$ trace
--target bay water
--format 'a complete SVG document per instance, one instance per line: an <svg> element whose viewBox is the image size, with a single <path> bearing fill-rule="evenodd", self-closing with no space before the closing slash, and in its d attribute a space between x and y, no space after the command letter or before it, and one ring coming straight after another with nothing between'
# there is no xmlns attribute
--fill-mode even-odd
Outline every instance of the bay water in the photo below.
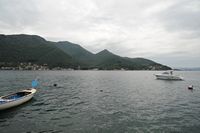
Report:
<svg viewBox="0 0 200 133"><path fill-rule="evenodd" d="M0 71L0 96L4 95L22 90L31 87L31 81L37 77L39 80L39 85L37 91L32 100L17 107L6 110L0 112L0 133L11 133L16 132L18 133L39 132L43 133L48 132L57 133L61 132L78 133L121 133L144 132L200 132L200 71L177 71L176 74L180 74L184 77L184 81L176 81L156 80L154 74L163 72L161 71ZM195 90L191 91L186 88L190 85L193 85Z"/></svg>

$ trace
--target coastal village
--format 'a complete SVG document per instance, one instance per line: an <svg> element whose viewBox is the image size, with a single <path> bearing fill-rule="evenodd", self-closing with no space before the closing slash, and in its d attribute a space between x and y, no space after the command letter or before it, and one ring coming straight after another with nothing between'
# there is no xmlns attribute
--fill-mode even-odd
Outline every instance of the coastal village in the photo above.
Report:
<svg viewBox="0 0 200 133"><path fill-rule="evenodd" d="M2 67L1 65L0 70L49 70L49 66L48 68L47 64L40 65L34 64L33 64L29 62L30 63L19 63L19 64L15 66L11 66L9 65L5 66L4 63L1 63Z"/></svg>
<svg viewBox="0 0 200 133"><path fill-rule="evenodd" d="M0 70L40 70L38 71L42 70L40 71L51 70L70 70L68 71L73 70L109 70L107 69L92 68L88 69L82 68L79 66L76 67L78 68L69 68L55 67L51 68L47 65L49 64L41 64L43 65L35 64L30 62L26 63L20 63L17 65L13 65L12 63L8 63L0 62ZM143 69L146 70L151 70L162 69L158 67L160 66L149 66L149 68L147 69ZM121 68L117 69L111 69L114 70L122 70L120 71L130 70L125 68L124 68Z"/></svg>

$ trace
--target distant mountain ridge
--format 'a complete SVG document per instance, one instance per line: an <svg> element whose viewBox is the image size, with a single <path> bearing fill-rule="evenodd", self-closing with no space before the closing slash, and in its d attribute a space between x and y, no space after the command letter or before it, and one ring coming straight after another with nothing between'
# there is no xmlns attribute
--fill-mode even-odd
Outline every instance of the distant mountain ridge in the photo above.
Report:
<svg viewBox="0 0 200 133"><path fill-rule="evenodd" d="M0 34L0 67L10 66L14 67L17 66L21 63L31 63L41 65L45 65L51 68L59 67L63 68L82 69L89 69L112 70L116 69L135 70L168 70L172 68L162 65L153 61L147 59L141 58L134 58L122 57L114 54L106 49L96 54L94 54L80 46L81 45L76 44L66 41L54 42L48 41L41 37L36 35L27 35L23 34L17 35L4 35Z"/></svg>

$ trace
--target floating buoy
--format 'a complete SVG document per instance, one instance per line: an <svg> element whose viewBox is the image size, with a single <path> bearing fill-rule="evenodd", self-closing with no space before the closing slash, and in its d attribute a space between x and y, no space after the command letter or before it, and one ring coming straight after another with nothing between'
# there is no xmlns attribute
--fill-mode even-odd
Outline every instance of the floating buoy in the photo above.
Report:
<svg viewBox="0 0 200 133"><path fill-rule="evenodd" d="M58 85L56 83L52 85L55 87Z"/></svg>
<svg viewBox="0 0 200 133"><path fill-rule="evenodd" d="M189 90L193 90L193 85L191 85L189 86L188 87Z"/></svg>

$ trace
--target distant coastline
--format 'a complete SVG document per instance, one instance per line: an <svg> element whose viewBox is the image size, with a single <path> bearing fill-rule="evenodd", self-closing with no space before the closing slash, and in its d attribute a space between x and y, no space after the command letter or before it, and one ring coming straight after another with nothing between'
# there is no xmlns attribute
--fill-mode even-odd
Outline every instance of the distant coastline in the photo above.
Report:
<svg viewBox="0 0 200 133"><path fill-rule="evenodd" d="M200 67L183 67L179 68L175 68L174 70L181 71L200 71Z"/></svg>
<svg viewBox="0 0 200 133"><path fill-rule="evenodd" d="M99 71L103 70L114 71L131 71L128 69L123 69L125 68L117 69L107 69L91 68L83 68L83 69L79 66L76 68L67 68L59 67L49 68L47 64L40 65L36 64L28 63L19 63L19 65L17 66L4 66L0 67L0 70L14 70L18 71L16 70L23 71L27 70L30 71L42 71L57 70L65 70L69 71L80 70L84 70ZM154 69L137 69L139 70L154 71ZM135 70L130 70L133 71L137 71Z"/></svg>

